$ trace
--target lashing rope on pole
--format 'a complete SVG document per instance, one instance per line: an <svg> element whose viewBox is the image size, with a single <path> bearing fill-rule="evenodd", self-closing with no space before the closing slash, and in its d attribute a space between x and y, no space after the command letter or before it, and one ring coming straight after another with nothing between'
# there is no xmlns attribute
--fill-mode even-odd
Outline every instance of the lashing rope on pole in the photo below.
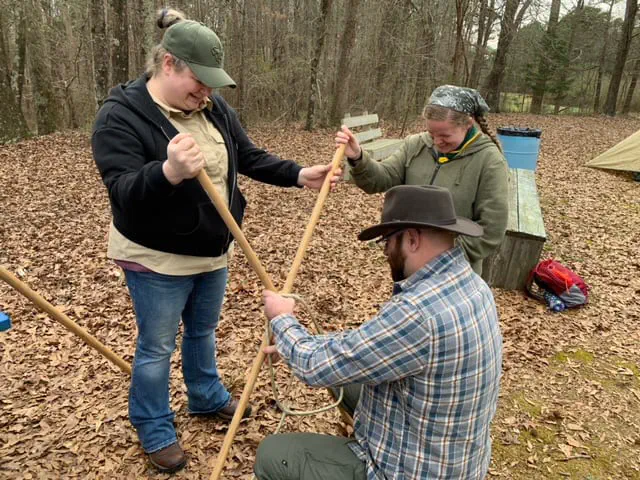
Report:
<svg viewBox="0 0 640 480"><path fill-rule="evenodd" d="M336 401L327 406L305 411L293 409L281 402L275 374L275 370L270 356L267 356L268 361L274 399L278 407L282 412L281 420L274 433L278 433L285 421L287 416L310 416L328 411L339 406L342 401L344 394L344 390L342 387L338 390L340 392ZM311 310L307 302L300 296L296 294L286 294L282 297L291 298L302 304L309 313ZM317 334L322 334L324 333L321 327L317 321L315 315L311 315ZM269 323L267 320L266 325L267 334L270 335Z"/></svg>

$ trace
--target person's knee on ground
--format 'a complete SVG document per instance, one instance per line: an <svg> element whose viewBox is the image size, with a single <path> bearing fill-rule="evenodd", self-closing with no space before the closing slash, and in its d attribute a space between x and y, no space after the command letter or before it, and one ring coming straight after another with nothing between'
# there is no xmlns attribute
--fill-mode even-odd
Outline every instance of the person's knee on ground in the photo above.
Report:
<svg viewBox="0 0 640 480"><path fill-rule="evenodd" d="M355 456L348 445L354 441L348 438L322 434L297 432L273 435L269 436L262 441L258 448L254 470L258 480L323 480L327 479L338 480L346 479L353 480L366 478L365 464Z"/></svg>
<svg viewBox="0 0 640 480"><path fill-rule="evenodd" d="M259 480L268 480L280 478L286 478L287 470L286 456L288 448L288 443L284 435L269 435L260 442L256 454L256 458L254 466L254 473Z"/></svg>

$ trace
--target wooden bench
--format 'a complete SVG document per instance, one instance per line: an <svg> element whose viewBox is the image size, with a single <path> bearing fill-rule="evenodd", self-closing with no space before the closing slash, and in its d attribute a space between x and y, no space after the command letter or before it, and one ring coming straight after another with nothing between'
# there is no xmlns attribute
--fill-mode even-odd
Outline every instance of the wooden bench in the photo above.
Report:
<svg viewBox="0 0 640 480"><path fill-rule="evenodd" d="M353 133L363 149L370 153L373 160L380 160L385 158L394 152L400 145L402 139L388 139L382 138L382 130L378 127L379 119L378 114L369 114L365 111L363 115L353 117L347 113L342 120L342 124L347 126ZM344 180L350 180L348 163L345 162L344 171Z"/></svg>
<svg viewBox="0 0 640 480"><path fill-rule="evenodd" d="M546 238L546 234L535 181L535 174L534 170L516 169L510 169L509 188L509 217L506 235L501 245L496 252L483 261L483 277L490 286L511 290L518 289L524 289L530 271L539 261Z"/></svg>

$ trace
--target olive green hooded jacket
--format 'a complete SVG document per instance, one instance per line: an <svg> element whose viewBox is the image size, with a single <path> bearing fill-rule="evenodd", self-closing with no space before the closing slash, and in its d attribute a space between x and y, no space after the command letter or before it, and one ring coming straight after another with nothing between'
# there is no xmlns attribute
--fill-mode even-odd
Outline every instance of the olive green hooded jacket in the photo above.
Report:
<svg viewBox="0 0 640 480"><path fill-rule="evenodd" d="M484 229L483 236L476 238L461 236L457 237L457 243L462 246L474 270L480 274L482 270L482 260L498 248L505 234L508 218L508 166L502 154L488 136L483 134L454 159L442 164L438 163L436 151L429 133L408 136L394 154L379 162L373 161L368 153L363 149L363 158L352 167L351 172L355 184L367 193L383 192L394 186L403 184L422 185L436 185L446 187L451 191L457 215L468 218L480 224Z"/></svg>

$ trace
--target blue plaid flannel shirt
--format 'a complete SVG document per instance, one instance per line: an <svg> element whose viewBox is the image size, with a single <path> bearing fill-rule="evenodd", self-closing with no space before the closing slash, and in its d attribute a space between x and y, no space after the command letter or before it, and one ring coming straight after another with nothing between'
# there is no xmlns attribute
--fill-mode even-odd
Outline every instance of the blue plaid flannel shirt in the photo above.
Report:
<svg viewBox="0 0 640 480"><path fill-rule="evenodd" d="M277 316L271 323L278 350L296 376L309 385L323 387L360 383L365 384L354 416L356 441L350 444L356 456L367 464L367 479L483 479L488 470L491 454L490 423L496 410L501 372L502 342L495 304L490 288L471 268L459 246L434 259L409 278L395 285L395 293L375 317L357 329L329 335L312 336L292 315Z"/></svg>

